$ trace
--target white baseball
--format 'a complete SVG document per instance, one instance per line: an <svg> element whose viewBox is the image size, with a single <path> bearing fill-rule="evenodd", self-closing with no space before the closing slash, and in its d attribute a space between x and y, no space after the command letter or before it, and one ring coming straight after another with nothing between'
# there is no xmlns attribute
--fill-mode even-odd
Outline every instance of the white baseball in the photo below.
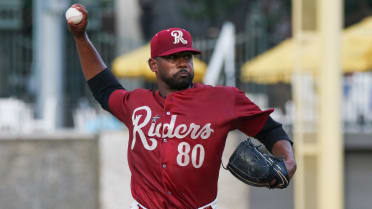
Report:
<svg viewBox="0 0 372 209"><path fill-rule="evenodd" d="M74 8L72 8L72 7L68 9L65 14L66 20L68 20L68 21L73 23L74 24L79 24L81 21L83 17L83 15L78 9Z"/></svg>

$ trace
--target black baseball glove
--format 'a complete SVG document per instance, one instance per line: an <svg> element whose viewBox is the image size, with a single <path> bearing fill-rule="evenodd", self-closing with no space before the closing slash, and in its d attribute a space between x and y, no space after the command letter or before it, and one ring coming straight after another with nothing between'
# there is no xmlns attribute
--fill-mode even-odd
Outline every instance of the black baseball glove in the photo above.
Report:
<svg viewBox="0 0 372 209"><path fill-rule="evenodd" d="M259 149L261 145L255 145L252 141L252 139L248 138L249 139L242 141L230 157L229 162L226 169L228 170L236 177L240 180L249 185L257 187L280 188L286 188L290 181L286 167L283 159L275 157L268 152L264 152Z"/></svg>

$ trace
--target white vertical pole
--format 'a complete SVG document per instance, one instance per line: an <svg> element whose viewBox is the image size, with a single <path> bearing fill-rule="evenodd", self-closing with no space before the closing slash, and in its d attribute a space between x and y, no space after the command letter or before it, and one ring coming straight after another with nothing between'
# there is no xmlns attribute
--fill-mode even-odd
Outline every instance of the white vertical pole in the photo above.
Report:
<svg viewBox="0 0 372 209"><path fill-rule="evenodd" d="M231 51L234 50L235 40L235 28L233 24L227 21L223 26L212 55L205 75L204 74L203 83L210 85L218 85L219 77L225 60L225 62L226 85L235 86L235 64L234 66L235 53Z"/></svg>
<svg viewBox="0 0 372 209"><path fill-rule="evenodd" d="M139 0L114 0L114 9L116 21L115 25L116 35L118 42L116 46L116 55L120 55L139 46L143 43L143 39L139 20L141 11L140 10ZM144 82L142 78L120 78L125 84L125 89L131 90L142 87Z"/></svg>
<svg viewBox="0 0 372 209"><path fill-rule="evenodd" d="M320 6L319 19L321 47L320 53L322 59L319 72L319 108L318 139L320 144L320 148L318 188L319 209L343 209L344 205L343 164L344 164L343 155L344 150L343 145L341 117L341 99L342 95L341 80L341 47L342 13L343 4L341 0L317 0Z"/></svg>
<svg viewBox="0 0 372 209"><path fill-rule="evenodd" d="M117 47L117 53L118 55L128 51L132 48L139 46L143 41L140 25L140 21L139 20L141 11L140 10L140 6L138 0L114 0L115 11L116 25L115 24L116 33L119 43Z"/></svg>
<svg viewBox="0 0 372 209"><path fill-rule="evenodd" d="M64 29L67 26L64 24L63 13L68 6L69 0L50 0L46 1L40 0L33 1L34 15L34 70L36 71L38 88L37 95L37 114L44 122L43 129L50 131L62 125L63 119L63 102L62 84L63 78L63 63Z"/></svg>
<svg viewBox="0 0 372 209"><path fill-rule="evenodd" d="M232 25L229 36L227 36L228 40L226 41L227 43L226 49L224 50L225 52L225 59L224 70L226 78L226 82L225 85L228 86L236 86L235 75L235 27L236 26Z"/></svg>

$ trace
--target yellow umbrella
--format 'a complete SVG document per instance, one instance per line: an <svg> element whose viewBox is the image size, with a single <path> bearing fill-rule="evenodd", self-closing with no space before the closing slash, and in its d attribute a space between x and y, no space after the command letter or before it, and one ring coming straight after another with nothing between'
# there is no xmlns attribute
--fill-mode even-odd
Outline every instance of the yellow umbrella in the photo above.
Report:
<svg viewBox="0 0 372 209"><path fill-rule="evenodd" d="M282 81L290 81L290 74L288 71L292 69L293 63L292 65L293 57L294 45L292 40L286 40L281 43L277 46L258 56L254 59L243 64L241 72L241 79L244 81L248 81L253 80L260 83L276 83Z"/></svg>
<svg viewBox="0 0 372 209"><path fill-rule="evenodd" d="M254 59L243 64L241 71L241 77L242 81L253 81L261 83L265 83L290 82L291 77L296 62L300 62L302 67L301 71L311 72L315 74L318 68L318 64L320 59L319 54L321 53L317 53L316 41L314 40L302 42L301 46L302 46L300 55L295 49L296 45L293 39L287 39L275 47L262 54L258 56Z"/></svg>
<svg viewBox="0 0 372 209"><path fill-rule="evenodd" d="M297 50L295 50L296 45L293 39L288 39L277 46L258 56L254 59L243 64L241 71L241 79L244 81L253 81L263 83L290 82L291 75L294 70L294 66L296 62L301 62L302 71L306 71L316 75L319 68L320 58L321 60L318 44L320 43L315 39L301 43L302 47L299 55ZM372 37L372 17L370 17L365 19L361 22L344 30L342 38L342 65L344 72L355 72L366 71L372 69L372 61L370 58L372 55L372 41L370 37Z"/></svg>
<svg viewBox="0 0 372 209"><path fill-rule="evenodd" d="M371 61L372 53L372 17L368 17L362 21L346 29L343 36L343 67L346 72L365 71L372 70L372 59Z"/></svg>
<svg viewBox="0 0 372 209"><path fill-rule="evenodd" d="M145 45L133 51L120 56L114 59L112 66L113 73L117 76L120 77L130 77L128 78L140 77L144 75L146 70L151 71L148 67L147 60L148 60L150 56L149 45Z"/></svg>
<svg viewBox="0 0 372 209"><path fill-rule="evenodd" d="M113 72L116 76L121 77L127 77L131 78L138 77L143 77L148 80L152 81L156 80L155 74L150 69L147 62L150 57L150 44L141 47L129 53L120 56L116 58L113 62ZM195 73L194 80L196 82L201 82L205 73L207 66L204 62L199 59L195 58L193 59L194 65L194 69Z"/></svg>

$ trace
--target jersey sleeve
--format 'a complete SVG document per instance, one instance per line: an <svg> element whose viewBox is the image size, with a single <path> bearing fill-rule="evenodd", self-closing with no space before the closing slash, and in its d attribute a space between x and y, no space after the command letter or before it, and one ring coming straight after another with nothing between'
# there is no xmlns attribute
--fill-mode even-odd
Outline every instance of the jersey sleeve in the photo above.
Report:
<svg viewBox="0 0 372 209"><path fill-rule="evenodd" d="M128 102L128 97L129 99L130 92L123 89L118 89L111 93L111 94L108 101L108 108L112 115L113 115L121 121L128 127L128 123L129 119L128 120L130 110L130 106Z"/></svg>
<svg viewBox="0 0 372 209"><path fill-rule="evenodd" d="M234 110L234 128L239 130L243 132L249 136L255 136L263 127L269 116L273 111L273 109L270 109L263 111L246 96L245 93L237 89L234 89L235 93Z"/></svg>
<svg viewBox="0 0 372 209"><path fill-rule="evenodd" d="M293 144L288 135L283 128L282 124L281 124L269 117L264 126L258 133L255 137L256 138L260 141L266 146L268 150L272 151L274 144L278 141L282 140L286 140Z"/></svg>
<svg viewBox="0 0 372 209"><path fill-rule="evenodd" d="M108 100L112 92L118 89L124 89L109 69L106 69L101 72L89 80L87 82L88 86L97 102L101 105L103 109L109 111L108 106Z"/></svg>

